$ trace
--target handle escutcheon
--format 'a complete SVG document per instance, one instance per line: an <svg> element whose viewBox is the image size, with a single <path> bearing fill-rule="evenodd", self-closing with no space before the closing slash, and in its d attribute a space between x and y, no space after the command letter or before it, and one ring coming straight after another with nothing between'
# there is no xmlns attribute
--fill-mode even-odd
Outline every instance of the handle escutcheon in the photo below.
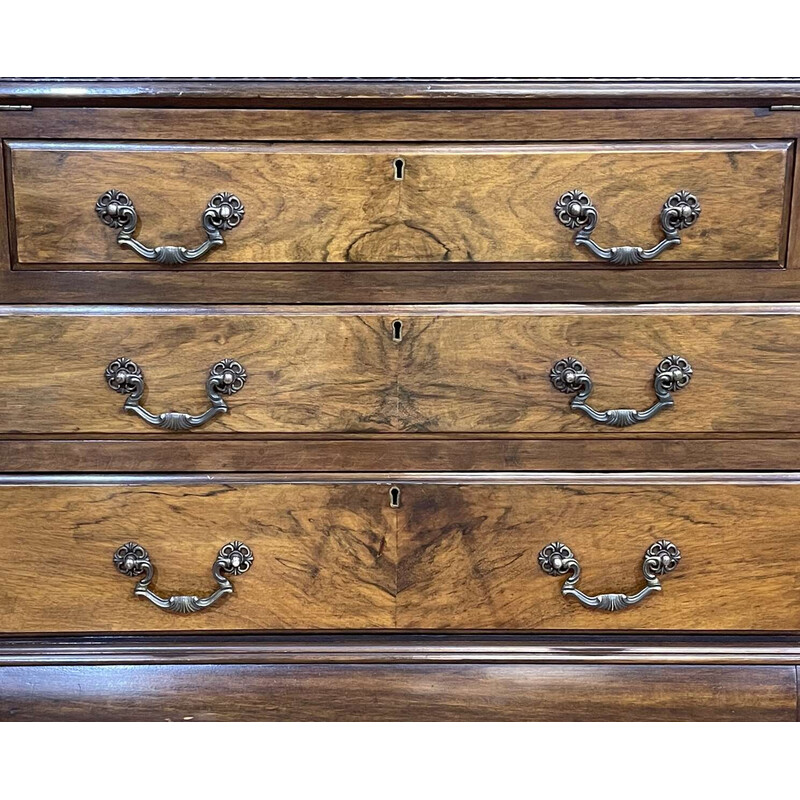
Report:
<svg viewBox="0 0 800 800"><path fill-rule="evenodd" d="M582 573L579 563L568 546L560 542L553 542L544 547L538 556L539 565L546 574L557 577L568 575L562 587L562 595L574 597L586 607L609 611L618 611L639 603L652 593L661 591L662 586L658 576L673 572L682 557L678 548L668 540L658 540L645 551L642 568L646 584L641 590L632 595L621 593L606 593L595 596L586 595L575 587Z"/></svg>
<svg viewBox="0 0 800 800"><path fill-rule="evenodd" d="M561 195L554 207L554 212L559 222L569 229L577 229L574 239L576 246L584 246L599 258L618 266L632 266L653 259L667 249L681 243L680 232L694 224L700 216L701 208L698 198L686 190L681 190L672 194L663 205L660 216L660 222L665 238L653 247L648 249L636 246L622 246L603 248L590 238L598 222L598 214L588 195L579 189L574 189Z"/></svg>
<svg viewBox="0 0 800 800"><path fill-rule="evenodd" d="M218 414L227 413L229 408L222 395L231 395L242 389L247 379L247 373L240 362L230 359L224 359L211 366L206 384L206 389L211 407L199 415L191 415L187 413L170 411L156 415L146 410L139 403L145 388L144 375L138 364L127 358L118 358L111 362L105 370L105 378L110 388L119 393L128 395L123 405L124 410L134 413L146 422L162 429L173 431L184 431L201 426Z"/></svg>
<svg viewBox="0 0 800 800"><path fill-rule="evenodd" d="M134 595L145 598L160 608L171 612L185 614L196 612L209 607L225 595L233 592L233 585L224 575L241 575L249 569L253 561L253 554L248 546L238 540L226 544L220 549L212 568L212 574L219 587L205 598L194 595L177 595L164 598L153 592L149 587L154 575L154 567L146 550L135 542L129 542L118 548L113 557L113 561L120 573L130 577L141 577L134 588Z"/></svg>
<svg viewBox="0 0 800 800"><path fill-rule="evenodd" d="M550 379L554 388L564 393L577 395L570 403L570 407L585 414L597 423L617 427L626 427L649 420L661 411L672 408L675 404L671 393L686 387L691 379L693 372L689 362L681 356L671 355L663 358L656 368L654 375L654 389L657 399L655 403L647 409L640 411L633 409L612 409L605 411L599 411L588 405L587 401L593 389L593 384L588 372L581 361L572 357L561 359L554 364L550 373Z"/></svg>
<svg viewBox="0 0 800 800"><path fill-rule="evenodd" d="M129 248L148 261L169 265L184 264L202 257L213 248L224 244L222 232L230 230L240 224L245 214L244 206L237 196L226 192L217 193L210 200L201 217L202 226L206 234L206 241L193 249L180 246L159 246L151 248L143 244L133 237L138 223L138 216L130 196L118 190L108 190L99 197L95 209L101 221L113 229L118 229L117 241L120 246Z"/></svg>

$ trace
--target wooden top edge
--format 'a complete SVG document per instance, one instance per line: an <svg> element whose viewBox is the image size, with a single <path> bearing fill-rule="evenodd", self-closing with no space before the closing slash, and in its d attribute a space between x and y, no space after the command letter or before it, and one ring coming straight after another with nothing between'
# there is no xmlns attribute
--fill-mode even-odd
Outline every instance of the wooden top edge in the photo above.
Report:
<svg viewBox="0 0 800 800"><path fill-rule="evenodd" d="M800 78L593 78L571 79L541 78L205 78L0 78L0 105L95 106L174 106L350 108L477 107L628 107L792 105L800 101Z"/></svg>

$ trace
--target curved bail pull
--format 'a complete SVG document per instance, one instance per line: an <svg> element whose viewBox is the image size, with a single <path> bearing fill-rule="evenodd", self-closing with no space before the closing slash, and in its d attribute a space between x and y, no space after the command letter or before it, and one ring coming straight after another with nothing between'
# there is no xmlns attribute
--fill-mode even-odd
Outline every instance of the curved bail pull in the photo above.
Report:
<svg viewBox="0 0 800 800"><path fill-rule="evenodd" d="M127 396L123 406L124 410L134 413L149 424L169 431L183 431L201 426L218 414L227 413L229 409L222 395L232 395L242 389L248 377L245 369L240 362L230 359L224 359L211 366L206 384L206 390L211 406L200 415L191 415L187 413L170 411L155 415L143 408L139 403L145 388L143 372L136 362L124 357L110 362L105 371L105 379L111 389Z"/></svg>
<svg viewBox="0 0 800 800"><path fill-rule="evenodd" d="M213 248L224 244L222 232L230 230L239 225L245 214L244 206L237 196L226 192L217 193L210 200L201 217L202 225L207 237L203 243L193 248L167 245L150 248L133 237L139 218L129 194L113 189L105 192L98 198L95 209L101 221L113 229L118 229L117 242L120 246L129 248L146 260L167 265L184 264L200 258Z"/></svg>
<svg viewBox="0 0 800 800"><path fill-rule="evenodd" d="M684 358L677 355L663 357L656 368L654 375L654 390L657 398L655 403L647 409L640 411L633 409L612 409L605 411L599 411L588 405L587 401L593 389L593 384L588 372L581 361L572 357L563 358L554 363L549 376L553 387L564 393L577 395L570 403L570 407L585 414L597 423L617 427L627 427L650 419L662 410L674 407L672 393L686 387L691 379L693 373L690 363Z"/></svg>
<svg viewBox="0 0 800 800"><path fill-rule="evenodd" d="M598 214L588 195L578 188L561 194L554 207L554 213L559 222L569 229L576 230L574 242L578 246L584 246L600 259L607 261L614 265L625 266L635 265L655 258L665 250L681 243L680 231L693 225L700 216L701 208L698 198L693 194L685 190L676 191L665 201L660 214L660 223L665 236L659 243L648 249L637 246L618 246L604 249L590 238L598 222Z"/></svg>
<svg viewBox="0 0 800 800"><path fill-rule="evenodd" d="M234 541L226 544L220 549L212 568L212 575L219 587L205 598L194 595L176 595L165 598L158 595L149 588L154 576L154 567L146 550L135 542L129 542L119 547L113 555L113 562L121 574L131 577L141 576L134 588L134 595L145 598L158 607L167 611L184 614L196 612L209 607L222 597L233 592L233 585L224 575L241 575L249 569L253 561L252 551L245 543Z"/></svg>
<svg viewBox="0 0 800 800"><path fill-rule="evenodd" d="M639 603L652 593L661 591L662 587L658 576L667 574L676 568L681 558L681 554L677 547L666 539L654 542L644 553L642 569L646 584L642 589L632 595L621 593L606 593L595 596L586 595L576 588L581 572L579 562L569 547L561 542L553 542L545 546L538 555L539 567L547 574L555 577L568 575L562 587L562 595L574 597L586 607L608 611L618 611Z"/></svg>

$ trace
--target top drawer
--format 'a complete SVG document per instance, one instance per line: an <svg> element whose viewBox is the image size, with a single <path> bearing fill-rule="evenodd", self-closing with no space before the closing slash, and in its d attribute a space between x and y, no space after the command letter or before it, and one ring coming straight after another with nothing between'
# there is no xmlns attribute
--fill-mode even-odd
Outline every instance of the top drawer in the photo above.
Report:
<svg viewBox="0 0 800 800"><path fill-rule="evenodd" d="M682 199L670 201L677 211L665 222L681 240L658 252L646 268L735 265L773 268L784 264L787 238L792 144L787 141L624 144L450 145L222 145L25 142L7 142L15 268L145 268L179 266L274 268L324 264L372 267L389 264L510 265L539 269L614 264L628 265L666 238L662 207L676 192L685 191L698 199L701 212L690 227L680 228L695 217L681 210ZM116 242L121 229L105 227L95 210L98 198L110 189L122 192L133 202L139 220L132 235L153 252L137 252ZM242 219L213 217L205 232L200 220L209 198L222 191L237 196L246 210ZM196 248L216 229L223 239L186 266L177 254L180 247ZM586 196L562 202L562 225L553 210L563 194L579 189ZM605 256L575 242L582 231L595 240ZM117 199L111 215L106 201L106 222L123 223ZM586 232L590 203L597 212L596 228Z"/></svg>

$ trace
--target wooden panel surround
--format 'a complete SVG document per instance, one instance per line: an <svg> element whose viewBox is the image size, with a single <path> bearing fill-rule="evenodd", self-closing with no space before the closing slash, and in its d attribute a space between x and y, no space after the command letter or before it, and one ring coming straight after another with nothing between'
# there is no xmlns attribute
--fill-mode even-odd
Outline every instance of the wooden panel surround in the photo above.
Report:
<svg viewBox="0 0 800 800"><path fill-rule="evenodd" d="M368 720L797 720L800 658L800 377L800 209L796 152L800 129L800 80L274 79L2 79L0 94L0 720Z"/></svg>

